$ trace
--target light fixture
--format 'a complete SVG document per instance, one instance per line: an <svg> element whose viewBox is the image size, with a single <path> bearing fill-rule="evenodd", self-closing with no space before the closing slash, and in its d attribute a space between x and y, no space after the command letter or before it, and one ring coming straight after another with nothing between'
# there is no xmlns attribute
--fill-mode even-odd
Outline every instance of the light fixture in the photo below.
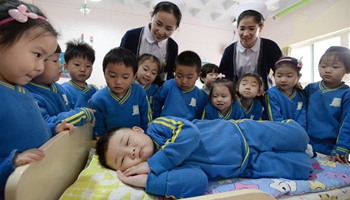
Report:
<svg viewBox="0 0 350 200"><path fill-rule="evenodd" d="M89 14L91 10L87 8L87 5L86 0L84 1L86 2L82 4L82 8L80 9L80 13L81 12L85 15Z"/></svg>
<svg viewBox="0 0 350 200"><path fill-rule="evenodd" d="M96 2L100 2L102 0L91 0L89 1Z"/></svg>

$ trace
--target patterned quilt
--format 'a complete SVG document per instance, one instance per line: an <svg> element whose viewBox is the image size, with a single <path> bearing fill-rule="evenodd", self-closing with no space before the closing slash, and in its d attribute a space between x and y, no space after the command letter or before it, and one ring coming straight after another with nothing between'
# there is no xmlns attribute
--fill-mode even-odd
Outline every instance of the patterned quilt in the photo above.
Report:
<svg viewBox="0 0 350 200"><path fill-rule="evenodd" d="M254 188L262 190L277 198L288 196L310 193L316 193L350 185L350 166L343 165L329 161L325 158L319 157L312 160L314 170L307 181L298 180L274 179L263 178L261 179L250 179L236 178L210 182L207 189L207 194L217 193L250 188ZM92 160L85 170L83 170L74 184L67 189L61 197L60 200L89 199L135 199L146 200L151 199L156 200L165 199L165 198L152 195L146 193L141 189L128 186L118 180L116 172L102 167L99 163L96 155L94 155ZM350 191L344 190L346 192L342 195L350 199Z"/></svg>

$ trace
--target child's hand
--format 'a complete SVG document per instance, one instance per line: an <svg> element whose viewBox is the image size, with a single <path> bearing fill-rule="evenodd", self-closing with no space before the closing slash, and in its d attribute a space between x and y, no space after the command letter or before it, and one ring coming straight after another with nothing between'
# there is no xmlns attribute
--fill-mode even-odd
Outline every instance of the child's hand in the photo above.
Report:
<svg viewBox="0 0 350 200"><path fill-rule="evenodd" d="M31 163L34 161L38 161L42 160L45 156L43 150L39 149L30 149L16 155L13 160L13 165L17 167L20 166Z"/></svg>
<svg viewBox="0 0 350 200"><path fill-rule="evenodd" d="M55 132L58 133L65 130L69 130L69 133L72 134L74 133L75 129L75 127L74 126L70 124L65 121L62 121L62 123L57 124L55 128Z"/></svg>
<svg viewBox="0 0 350 200"><path fill-rule="evenodd" d="M151 171L150 170L149 166L147 162L142 162L137 165L132 167L131 167L127 169L123 172L125 176L129 176L143 174L147 174Z"/></svg>
<svg viewBox="0 0 350 200"><path fill-rule="evenodd" d="M119 170L118 169L117 174L119 179L126 184L133 186L144 188L146 187L147 176L148 176L147 174L143 174L132 176L125 176L124 173Z"/></svg>
<svg viewBox="0 0 350 200"><path fill-rule="evenodd" d="M334 162L338 161L338 162L342 164L346 164L349 165L350 163L346 158L346 157L347 156L343 155L337 153L335 156L331 156L330 159Z"/></svg>
<svg viewBox="0 0 350 200"><path fill-rule="evenodd" d="M96 113L96 110L89 108L87 108L92 114L94 117L94 113ZM96 119L97 118L93 117L93 121L90 122L93 124L95 124L96 120Z"/></svg>

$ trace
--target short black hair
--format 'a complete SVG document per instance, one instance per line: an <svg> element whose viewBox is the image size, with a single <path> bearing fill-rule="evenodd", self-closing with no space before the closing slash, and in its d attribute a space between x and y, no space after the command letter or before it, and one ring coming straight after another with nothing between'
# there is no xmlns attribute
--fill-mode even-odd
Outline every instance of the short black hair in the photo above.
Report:
<svg viewBox="0 0 350 200"><path fill-rule="evenodd" d="M188 50L180 53L177 57L175 63L175 70L179 65L183 66L187 66L191 67L194 66L196 67L196 71L198 74L201 70L201 60L198 54L192 51Z"/></svg>
<svg viewBox="0 0 350 200"><path fill-rule="evenodd" d="M88 44L86 42L75 39L76 40L71 40L66 43L66 49L64 55L65 62L68 63L72 58L79 57L86 58L93 64L95 60L95 52L93 48Z"/></svg>
<svg viewBox="0 0 350 200"><path fill-rule="evenodd" d="M206 77L208 73L212 73L214 71L215 73L219 73L219 67L216 65L212 63L207 63L203 65L201 69L200 82L203 83L205 82L201 79L204 78Z"/></svg>
<svg viewBox="0 0 350 200"><path fill-rule="evenodd" d="M111 137L119 130L126 128L127 127L116 127L110 129L106 132L100 136L96 143L96 153L98 156L99 161L102 166L106 168L114 170L109 166L107 164L106 157L106 153L108 149L109 142Z"/></svg>
<svg viewBox="0 0 350 200"><path fill-rule="evenodd" d="M128 49L121 47L117 47L112 49L105 55L105 56L103 60L103 72L105 72L106 68L109 63L124 63L125 67L132 67L134 75L137 73L138 67L138 62L136 57L134 53Z"/></svg>

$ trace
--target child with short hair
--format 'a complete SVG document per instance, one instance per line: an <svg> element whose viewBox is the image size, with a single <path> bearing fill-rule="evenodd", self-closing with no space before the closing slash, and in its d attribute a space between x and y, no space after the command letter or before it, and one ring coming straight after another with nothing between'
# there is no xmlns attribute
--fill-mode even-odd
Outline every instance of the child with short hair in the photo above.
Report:
<svg viewBox="0 0 350 200"><path fill-rule="evenodd" d="M312 83L305 87L305 91L308 98L307 131L310 138L310 143L315 151L331 156L332 160L343 162L345 152L342 148L345 141L349 142L349 135L343 137L339 137L341 128L344 124L344 119L348 117L348 113L347 111L350 106L350 93L349 86L342 82L344 75L350 72L350 51L348 48L339 46L332 46L325 51L319 62L318 70L322 80L316 83ZM339 159L341 155L343 159Z"/></svg>
<svg viewBox="0 0 350 200"><path fill-rule="evenodd" d="M304 92L299 82L301 76L300 72L302 68L301 60L291 57L282 57L275 63L274 72L273 76L274 76L276 86L273 87L268 90L267 91L264 97L264 114L269 120L274 121L280 121L288 119L292 119L298 122L302 126L306 129L306 114L307 100Z"/></svg>
<svg viewBox="0 0 350 200"><path fill-rule="evenodd" d="M264 93L264 87L262 78L257 74L253 73L248 73L244 75L238 80L237 87L238 92L237 93L237 97L238 97L236 102L239 104L244 116L243 118L246 118L256 120L260 120L262 115L263 107L260 98Z"/></svg>
<svg viewBox="0 0 350 200"><path fill-rule="evenodd" d="M202 91L205 93L207 98L209 98L210 89L212 84L216 79L219 74L219 67L216 65L212 63L207 63L202 66L200 74L200 82L203 83Z"/></svg>
<svg viewBox="0 0 350 200"><path fill-rule="evenodd" d="M97 87L91 84L87 84L86 82L90 77L93 69L93 65L95 60L95 52L90 45L83 41L75 40L71 40L66 43L66 49L64 54L64 58L65 62L64 65L64 69L70 74L71 80L62 84L62 87L66 90L69 100L70 108L73 109L81 107L89 107L88 102L92 96L98 89Z"/></svg>
<svg viewBox="0 0 350 200"><path fill-rule="evenodd" d="M117 170L118 178L128 185L144 188L147 193L169 197L180 198L203 195L207 187L208 181L237 177L256 178L283 178L295 180L300 179L307 180L312 168L311 161L305 150L309 139L305 130L297 123L292 120L277 122L246 120L196 120L190 121L175 117L160 117L151 122L146 132L137 127L113 129L102 135L97 142L96 149L100 163L105 167L113 170Z"/></svg>
<svg viewBox="0 0 350 200"><path fill-rule="evenodd" d="M66 121L71 124L77 126L81 126L88 122L94 122L95 118L93 113L94 111L89 108L79 108L71 109L69 105L69 101L65 89L59 84L55 82L59 80L62 71L61 66L59 60L61 49L59 45L57 45L57 48L54 54L53 54L44 61L45 68L42 74L36 77L25 86L26 89L31 92L37 103L44 118L47 123L57 123L62 121Z"/></svg>
<svg viewBox="0 0 350 200"><path fill-rule="evenodd" d="M153 101L153 97L160 87L156 84L154 82L156 78L159 74L160 68L161 68L159 59L155 56L150 54L144 54L139 57L138 62L138 70L136 74L136 78L135 83L137 83L141 85L145 90L147 94L148 100L149 98L149 102L151 105Z"/></svg>
<svg viewBox="0 0 350 200"><path fill-rule="evenodd" d="M198 79L201 68L201 60L199 56L195 52L191 51L185 51L180 53L176 59L175 75L175 79L168 80L164 83L154 97L153 108L153 117L154 119L160 116L172 116L181 117L188 120L200 119L207 100L204 94L200 89L195 86L196 80Z"/></svg>
<svg viewBox="0 0 350 200"><path fill-rule="evenodd" d="M235 120L243 118L243 114L239 108L239 104L235 104L236 100L236 95L235 84L231 80L224 78L219 78L215 81L214 81L211 87L209 95L210 101L206 106L204 110L202 115L202 119L225 119L223 120L235 119Z"/></svg>
<svg viewBox="0 0 350 200"><path fill-rule="evenodd" d="M0 144L0 199L3 200L6 182L11 173L18 167L23 165L42 160L45 156L43 151L38 149L55 134L66 129L73 133L75 127L64 122L48 125L43 118L34 99L26 89L21 86L26 84L34 77L42 73L44 69L44 60L48 58L55 50L57 46L57 37L58 33L48 21L46 17L38 7L21 1L0 1L0 89L0 133L1 137ZM27 22L23 22L21 18L8 14L10 10L15 12L28 14Z"/></svg>
<svg viewBox="0 0 350 200"><path fill-rule="evenodd" d="M148 125L152 119L151 111L146 92L139 84L133 83L138 69L138 65L136 57L130 50L121 47L110 49L103 59L103 70L107 85L108 86L98 91L94 94L89 102L90 107L96 111L95 115L96 119L96 122L94 126L94 136L96 137L104 133L109 129L120 126L124 126L128 127L139 126L144 129L147 129Z"/></svg>

